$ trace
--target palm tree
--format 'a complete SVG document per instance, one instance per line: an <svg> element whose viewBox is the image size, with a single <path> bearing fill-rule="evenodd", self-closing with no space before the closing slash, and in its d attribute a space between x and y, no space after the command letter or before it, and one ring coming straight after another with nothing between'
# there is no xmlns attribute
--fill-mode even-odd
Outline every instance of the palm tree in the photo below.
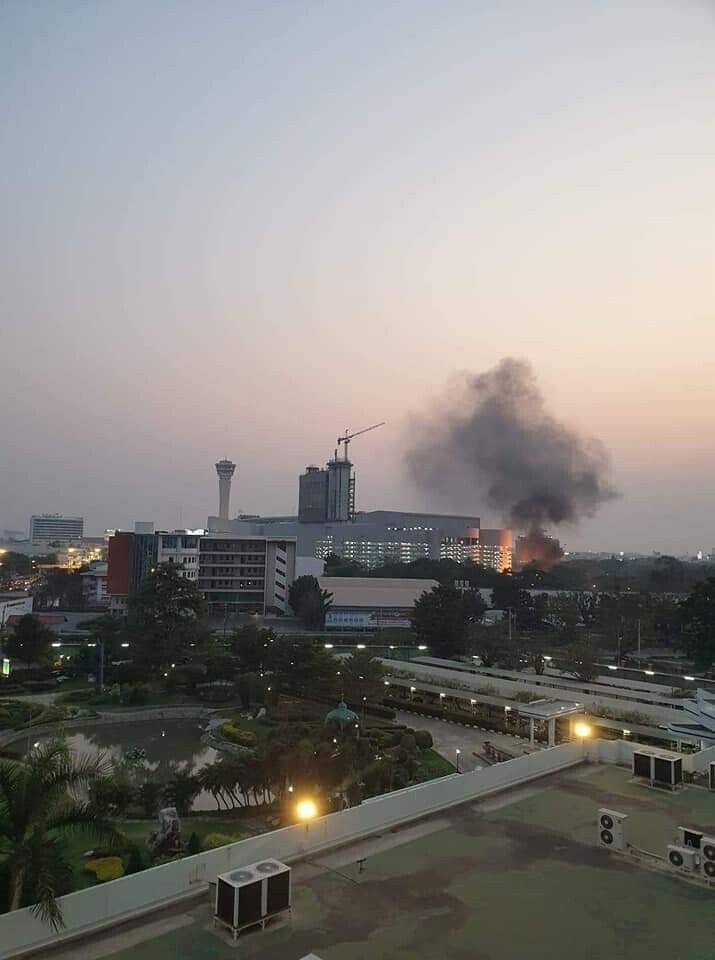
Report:
<svg viewBox="0 0 715 960"><path fill-rule="evenodd" d="M83 831L99 840L115 843L119 838L107 821L100 817L85 798L91 781L108 773L107 763L101 758L74 759L65 741L59 739L50 741L36 748L23 759L0 759L0 838L4 838L5 855L0 855L9 877L9 910L17 910L28 900L35 903L34 912L55 929L63 925L62 914L56 898L69 887L73 871L64 856L63 837L74 831Z"/></svg>

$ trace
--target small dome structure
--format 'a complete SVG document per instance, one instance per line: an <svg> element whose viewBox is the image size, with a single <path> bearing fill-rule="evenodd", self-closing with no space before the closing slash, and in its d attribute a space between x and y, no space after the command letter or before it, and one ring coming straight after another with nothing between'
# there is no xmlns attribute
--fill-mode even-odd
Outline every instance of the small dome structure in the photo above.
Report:
<svg viewBox="0 0 715 960"><path fill-rule="evenodd" d="M359 718L357 714L348 707L345 701L341 701L337 706L326 715L324 725L328 726L335 725L343 728L359 722Z"/></svg>

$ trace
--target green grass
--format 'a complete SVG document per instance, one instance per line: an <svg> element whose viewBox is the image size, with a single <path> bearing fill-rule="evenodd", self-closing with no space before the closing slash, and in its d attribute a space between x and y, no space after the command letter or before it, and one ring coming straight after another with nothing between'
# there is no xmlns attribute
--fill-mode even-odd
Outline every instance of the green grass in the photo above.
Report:
<svg viewBox="0 0 715 960"><path fill-rule="evenodd" d="M427 778L431 779L449 775L456 772L455 766L433 749L429 749L421 752L420 759L419 769Z"/></svg>

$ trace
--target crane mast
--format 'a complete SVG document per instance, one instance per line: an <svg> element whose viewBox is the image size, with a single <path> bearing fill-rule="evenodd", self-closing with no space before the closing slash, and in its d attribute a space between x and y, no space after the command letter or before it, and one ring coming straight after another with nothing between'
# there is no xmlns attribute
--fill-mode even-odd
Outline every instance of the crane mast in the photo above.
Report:
<svg viewBox="0 0 715 960"><path fill-rule="evenodd" d="M342 443L344 446L344 461L348 462L348 448L351 440L356 437L385 425L386 421L384 421L360 430L350 433L347 427L344 434L338 437L337 440L338 448ZM336 460L337 458L337 448L336 450Z"/></svg>

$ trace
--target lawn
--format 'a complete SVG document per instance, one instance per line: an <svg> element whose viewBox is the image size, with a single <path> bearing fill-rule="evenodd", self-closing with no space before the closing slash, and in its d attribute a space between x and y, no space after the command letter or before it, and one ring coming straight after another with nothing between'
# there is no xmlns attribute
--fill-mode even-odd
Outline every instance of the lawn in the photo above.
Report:
<svg viewBox="0 0 715 960"><path fill-rule="evenodd" d="M456 772L455 766L433 749L429 749L420 752L419 763L419 770L423 774L425 779L432 779L449 775Z"/></svg>

